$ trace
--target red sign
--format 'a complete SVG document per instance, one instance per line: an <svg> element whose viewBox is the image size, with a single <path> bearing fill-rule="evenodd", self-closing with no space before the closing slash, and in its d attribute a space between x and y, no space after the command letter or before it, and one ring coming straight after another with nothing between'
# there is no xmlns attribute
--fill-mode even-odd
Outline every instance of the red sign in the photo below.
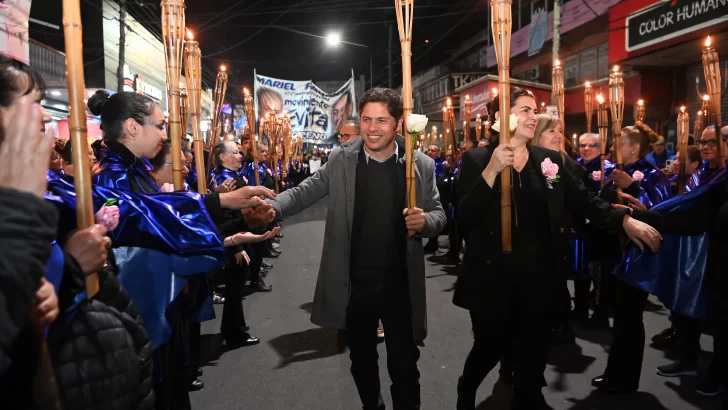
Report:
<svg viewBox="0 0 728 410"><path fill-rule="evenodd" d="M479 113L484 118L487 114L486 104L493 99L494 95L492 90L498 88L498 81L496 77L495 79L487 79L470 87L462 89L459 93L460 97L460 121L464 121L464 106L465 96L469 95L472 102L471 119L474 120ZM551 102L551 90L543 89L521 85L513 81L512 86L516 86L532 92L536 98L537 106L540 107L542 102L549 106Z"/></svg>

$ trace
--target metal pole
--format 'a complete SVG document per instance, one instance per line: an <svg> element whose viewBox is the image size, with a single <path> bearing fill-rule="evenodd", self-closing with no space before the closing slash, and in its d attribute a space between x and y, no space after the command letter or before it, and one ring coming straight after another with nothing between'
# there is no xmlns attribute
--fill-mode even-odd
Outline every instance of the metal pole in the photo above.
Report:
<svg viewBox="0 0 728 410"><path fill-rule="evenodd" d="M374 88L373 66L373 61L372 56L371 49L367 47L368 52L369 50L370 69L370 82L371 88Z"/></svg>
<svg viewBox="0 0 728 410"><path fill-rule="evenodd" d="M393 40L393 26L390 22L389 27L389 32L388 55L388 88L392 89L393 79L393 71L392 60L393 44L392 46Z"/></svg>

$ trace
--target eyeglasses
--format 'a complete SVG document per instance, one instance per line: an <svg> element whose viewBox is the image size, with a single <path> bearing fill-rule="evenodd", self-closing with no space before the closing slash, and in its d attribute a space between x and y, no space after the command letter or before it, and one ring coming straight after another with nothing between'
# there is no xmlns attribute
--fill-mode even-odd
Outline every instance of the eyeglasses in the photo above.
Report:
<svg viewBox="0 0 728 410"><path fill-rule="evenodd" d="M717 140L713 139L709 140L702 140L702 139L697 142L697 144L698 146L703 147L707 145L708 146L712 148L716 148L718 145L718 144Z"/></svg>
<svg viewBox="0 0 728 410"><path fill-rule="evenodd" d="M183 164L185 167L190 168L191 164L190 162L186 161L184 161ZM173 163L171 162L166 162L165 161L164 166L173 166Z"/></svg>
<svg viewBox="0 0 728 410"><path fill-rule="evenodd" d="M239 151L228 151L230 152L227 152L224 154L237 155L243 154Z"/></svg>
<svg viewBox="0 0 728 410"><path fill-rule="evenodd" d="M599 148L599 144L593 143L595 144L580 144L579 147L582 148L588 148L586 147L595 148Z"/></svg>
<svg viewBox="0 0 728 410"><path fill-rule="evenodd" d="M159 129L160 131L165 132L166 132L166 126L165 128L166 122L166 121L161 122L163 123L158 123L155 121L150 120L150 121L146 124L151 125Z"/></svg>
<svg viewBox="0 0 728 410"><path fill-rule="evenodd" d="M349 134L343 134L339 133L338 136L339 139L348 139L346 140L357 137L359 135Z"/></svg>

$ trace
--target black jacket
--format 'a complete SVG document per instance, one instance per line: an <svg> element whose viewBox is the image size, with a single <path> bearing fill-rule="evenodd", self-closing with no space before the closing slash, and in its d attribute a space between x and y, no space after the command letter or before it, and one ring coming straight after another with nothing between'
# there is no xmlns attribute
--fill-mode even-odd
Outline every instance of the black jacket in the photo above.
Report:
<svg viewBox="0 0 728 410"><path fill-rule="evenodd" d="M22 408L31 408L32 399L30 391L38 354L38 337L28 330L27 321L35 296L45 272L45 267L56 231L57 213L53 207L34 195L0 187L0 395L3 399L2 407L14 408L12 404L14 397L24 402Z"/></svg>
<svg viewBox="0 0 728 410"><path fill-rule="evenodd" d="M503 262L500 219L500 176L491 189L481 175L489 162L492 154L487 148L483 147L464 152L460 180L463 191L457 216L458 224L467 243L462 270L454 294L454 303L458 306L471 310L490 311L507 303L510 276ZM567 253L569 249L568 240L571 233L572 215L567 209L580 209L592 222L619 233L627 210L615 210L606 202L600 199L581 184L564 166L560 155L556 152L536 147L528 146L530 160L539 166L547 158L559 166L560 181L553 183L553 189L547 189L547 204L551 228L551 238L543 238L552 241L554 259L551 264L556 272L566 272Z"/></svg>

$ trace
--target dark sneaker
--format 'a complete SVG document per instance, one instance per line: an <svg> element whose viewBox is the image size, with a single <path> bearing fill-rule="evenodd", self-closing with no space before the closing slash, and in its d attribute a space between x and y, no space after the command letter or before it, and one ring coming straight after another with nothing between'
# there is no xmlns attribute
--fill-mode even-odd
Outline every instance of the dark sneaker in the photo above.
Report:
<svg viewBox="0 0 728 410"><path fill-rule="evenodd" d="M676 362L665 365L659 366L657 368L657 374L661 376L668 377L691 376L695 376L698 374L697 370L697 366L693 364L684 363L680 361L676 361Z"/></svg>
<svg viewBox="0 0 728 410"><path fill-rule="evenodd" d="M716 396L720 394L723 390L723 389L719 382L710 377L707 377L702 381L696 389L696 392L704 396Z"/></svg>

